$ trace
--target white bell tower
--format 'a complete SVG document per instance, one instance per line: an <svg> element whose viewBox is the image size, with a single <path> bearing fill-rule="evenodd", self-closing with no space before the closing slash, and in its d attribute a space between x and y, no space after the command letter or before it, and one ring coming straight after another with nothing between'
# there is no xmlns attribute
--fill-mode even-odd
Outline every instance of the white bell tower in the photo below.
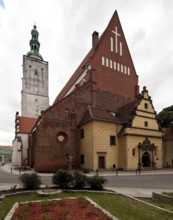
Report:
<svg viewBox="0 0 173 220"><path fill-rule="evenodd" d="M48 84L48 62L44 61L42 56L41 56L39 52L40 44L38 40L39 33L36 29L36 25L35 24L31 32L32 37L30 41L30 52L23 56L23 76L22 81L21 102L21 112L22 116L26 117L37 118L40 114L42 110L46 110L49 106Z"/></svg>

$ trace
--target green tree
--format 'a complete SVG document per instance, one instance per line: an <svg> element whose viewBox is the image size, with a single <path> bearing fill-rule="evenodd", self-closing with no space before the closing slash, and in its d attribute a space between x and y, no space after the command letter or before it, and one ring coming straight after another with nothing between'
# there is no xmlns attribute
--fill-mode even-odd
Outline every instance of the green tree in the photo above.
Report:
<svg viewBox="0 0 173 220"><path fill-rule="evenodd" d="M157 116L157 118L158 122L161 127L173 127L173 104L172 106L164 108Z"/></svg>

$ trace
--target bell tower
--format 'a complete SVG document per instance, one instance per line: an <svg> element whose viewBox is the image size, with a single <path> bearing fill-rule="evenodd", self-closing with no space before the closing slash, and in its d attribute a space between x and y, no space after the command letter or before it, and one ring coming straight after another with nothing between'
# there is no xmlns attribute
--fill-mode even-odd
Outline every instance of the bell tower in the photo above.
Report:
<svg viewBox="0 0 173 220"><path fill-rule="evenodd" d="M39 52L40 47L40 43L38 39L39 35L36 25L34 25L32 31L31 29L30 51L25 55L23 55L23 74L22 81L21 102L21 112L22 116L27 117L35 118L39 116L42 110L48 109L49 105L48 84L48 62L43 60L43 58Z"/></svg>

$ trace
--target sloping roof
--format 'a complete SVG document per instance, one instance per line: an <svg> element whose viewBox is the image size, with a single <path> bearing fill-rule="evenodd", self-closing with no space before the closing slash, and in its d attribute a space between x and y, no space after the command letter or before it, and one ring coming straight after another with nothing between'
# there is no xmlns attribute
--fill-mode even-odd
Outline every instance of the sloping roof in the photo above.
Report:
<svg viewBox="0 0 173 220"><path fill-rule="evenodd" d="M19 119L19 132L22 133L29 133L37 120L36 118L32 118L20 116Z"/></svg>
<svg viewBox="0 0 173 220"><path fill-rule="evenodd" d="M89 105L80 123L81 124L86 122L92 119L99 120L101 120L113 122L118 122L118 118L117 120L115 112L110 112L106 110L98 108L91 107L90 105Z"/></svg>
<svg viewBox="0 0 173 220"><path fill-rule="evenodd" d="M115 15L116 16L118 17L118 15L117 11L115 11L108 25L102 34L98 39L96 47L93 49L92 47L90 50L78 67L66 84L56 98L53 104L53 105L57 103L60 99L62 99L71 87L75 81L79 78L81 74L84 70L87 65L90 64L91 60L93 59L96 52L98 48L101 43L102 39L103 39L109 25L112 21Z"/></svg>
<svg viewBox="0 0 173 220"><path fill-rule="evenodd" d="M69 88L73 85L74 81L77 80L77 79L80 75L82 71L86 65L87 64L88 64L90 56L91 58L92 56L94 51L93 50L92 48L83 60L79 66L68 81L61 91L56 98L53 104L53 105L57 103L60 99L62 99L67 92Z"/></svg>
<svg viewBox="0 0 173 220"><path fill-rule="evenodd" d="M139 97L138 99L136 99L121 107L117 110L117 116L119 120L119 122L124 123L128 123L130 120L132 116L133 118L136 109L140 101Z"/></svg>

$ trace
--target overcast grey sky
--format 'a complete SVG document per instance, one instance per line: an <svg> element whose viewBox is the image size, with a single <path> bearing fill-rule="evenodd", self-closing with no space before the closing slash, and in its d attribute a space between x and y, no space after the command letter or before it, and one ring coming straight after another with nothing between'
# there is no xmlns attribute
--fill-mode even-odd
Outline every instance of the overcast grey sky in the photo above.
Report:
<svg viewBox="0 0 173 220"><path fill-rule="evenodd" d="M111 18L115 10L117 10L129 48L139 79L140 91L145 84L151 97L156 111L158 112L164 108L173 104L173 19L173 0L72 0L0 0L0 50L1 54L0 63L0 80L1 85L0 96L1 105L0 110L0 145L11 145L14 138L15 115L16 111L21 112L22 64L23 53L25 54L30 50L29 43L31 37L30 33L35 21L40 35L39 40L41 44L40 52L45 61L49 61L49 86L50 106L55 98L69 78L78 66L91 47L91 36L94 30L98 31L101 35Z"/></svg>

